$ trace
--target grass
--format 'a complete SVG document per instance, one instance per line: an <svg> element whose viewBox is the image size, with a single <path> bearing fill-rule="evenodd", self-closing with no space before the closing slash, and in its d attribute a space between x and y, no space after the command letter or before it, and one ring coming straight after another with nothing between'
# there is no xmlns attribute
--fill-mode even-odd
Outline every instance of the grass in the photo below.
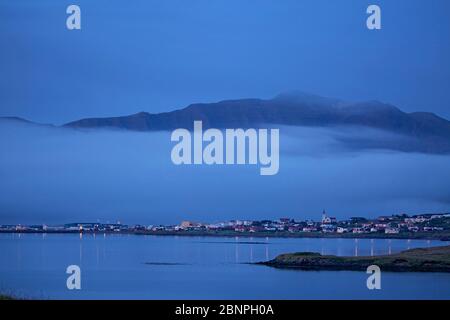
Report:
<svg viewBox="0 0 450 320"><path fill-rule="evenodd" d="M450 246L443 246L441 247L412 249L392 255L385 255L369 257L341 257L330 255L322 255L318 253L301 252L297 253L283 254L270 261L259 263L270 266L281 268L296 268L306 270L366 270L369 265L378 265L383 271L406 272L450 272Z"/></svg>

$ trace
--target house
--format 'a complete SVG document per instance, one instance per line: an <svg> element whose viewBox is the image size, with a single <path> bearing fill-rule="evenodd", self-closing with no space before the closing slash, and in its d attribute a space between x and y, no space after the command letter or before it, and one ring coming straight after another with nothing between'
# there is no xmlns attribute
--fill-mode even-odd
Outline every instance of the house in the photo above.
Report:
<svg viewBox="0 0 450 320"><path fill-rule="evenodd" d="M146 227L142 225L135 225L134 228L135 231L145 231L146 229Z"/></svg>
<svg viewBox="0 0 450 320"><path fill-rule="evenodd" d="M348 233L350 231L349 228L341 227L337 227L337 233L342 233L340 234L344 233Z"/></svg>
<svg viewBox="0 0 450 320"><path fill-rule="evenodd" d="M243 225L248 226L252 225L253 222L248 220L232 220L231 222L235 225Z"/></svg>
<svg viewBox="0 0 450 320"><path fill-rule="evenodd" d="M249 231L253 233L255 232L259 232L264 231L264 227L262 226L251 226Z"/></svg>
<svg viewBox="0 0 450 320"><path fill-rule="evenodd" d="M19 224L19 226L18 224L15 228L16 231L23 231L27 230L27 227L23 226Z"/></svg>
<svg viewBox="0 0 450 320"><path fill-rule="evenodd" d="M31 225L27 228L30 230L35 231L44 231L46 230L46 226L42 225Z"/></svg>
<svg viewBox="0 0 450 320"><path fill-rule="evenodd" d="M128 226L126 225L122 225L121 223L118 223L114 224L103 224L102 227L105 231L109 231L120 232L120 231L128 229Z"/></svg>
<svg viewBox="0 0 450 320"><path fill-rule="evenodd" d="M410 226L412 227L408 227L408 231L413 232L418 232L419 231L419 227L415 226Z"/></svg>
<svg viewBox="0 0 450 320"><path fill-rule="evenodd" d="M415 216L414 219L414 223L422 223L428 221L429 219L424 216L420 215L422 216Z"/></svg>
<svg viewBox="0 0 450 320"><path fill-rule="evenodd" d="M399 233L399 229L394 227L389 227L385 229L385 234L397 234Z"/></svg>
<svg viewBox="0 0 450 320"><path fill-rule="evenodd" d="M281 224L288 224L294 221L293 219L287 218L281 218L279 219Z"/></svg>
<svg viewBox="0 0 450 320"><path fill-rule="evenodd" d="M422 229L426 232L437 231L441 231L445 230L441 227L425 227Z"/></svg>
<svg viewBox="0 0 450 320"><path fill-rule="evenodd" d="M188 229L188 228L196 226L197 224L193 222L189 221L182 221L180 225L181 228L184 229Z"/></svg>
<svg viewBox="0 0 450 320"><path fill-rule="evenodd" d="M11 231L16 230L16 225L0 225L0 230L5 231Z"/></svg>
<svg viewBox="0 0 450 320"><path fill-rule="evenodd" d="M337 219L335 217L331 217L327 216L326 211L325 213L325 209L322 214L322 221L321 219L322 224L333 224L337 223Z"/></svg>
<svg viewBox="0 0 450 320"><path fill-rule="evenodd" d="M206 228L209 230L216 230L220 229L220 225L218 224L210 224L206 225Z"/></svg>
<svg viewBox="0 0 450 320"><path fill-rule="evenodd" d="M357 228L353 228L352 233L356 234L360 234L365 233L365 232L364 228L358 227Z"/></svg>
<svg viewBox="0 0 450 320"><path fill-rule="evenodd" d="M297 226L289 226L288 228L288 232L295 233L293 232L298 232L302 231L302 228L300 226L296 225Z"/></svg>
<svg viewBox="0 0 450 320"><path fill-rule="evenodd" d="M62 226L45 226L44 230L47 231L57 232L60 231L64 231L64 227Z"/></svg>
<svg viewBox="0 0 450 320"><path fill-rule="evenodd" d="M336 226L329 224L323 224L321 225L322 231L322 232L327 233L335 232L336 230Z"/></svg>
<svg viewBox="0 0 450 320"><path fill-rule="evenodd" d="M70 224L65 224L64 227L66 230L71 231L77 231L77 230L81 232L86 231L97 231L104 226L97 223L72 223Z"/></svg>

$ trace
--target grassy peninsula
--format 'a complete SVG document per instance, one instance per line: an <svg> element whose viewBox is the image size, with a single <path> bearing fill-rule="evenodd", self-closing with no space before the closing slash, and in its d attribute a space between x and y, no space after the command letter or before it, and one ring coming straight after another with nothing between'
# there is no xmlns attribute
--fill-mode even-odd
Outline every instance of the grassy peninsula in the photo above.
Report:
<svg viewBox="0 0 450 320"><path fill-rule="evenodd" d="M257 263L278 268L292 268L304 270L340 270L365 271L369 265L378 265L382 271L405 272L450 272L450 246L441 246L443 247L423 248L413 249L405 251L392 255L386 255L367 257L341 257L330 255L322 255L318 253L305 252L284 254L279 255L275 259L265 262Z"/></svg>

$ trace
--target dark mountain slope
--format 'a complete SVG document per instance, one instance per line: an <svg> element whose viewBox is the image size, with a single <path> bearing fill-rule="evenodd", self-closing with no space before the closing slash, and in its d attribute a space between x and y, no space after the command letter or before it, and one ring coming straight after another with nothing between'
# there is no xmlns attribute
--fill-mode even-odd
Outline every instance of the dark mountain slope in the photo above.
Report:
<svg viewBox="0 0 450 320"><path fill-rule="evenodd" d="M66 126L76 128L88 128L111 127L142 131L171 130L178 128L186 128L191 129L195 120L202 120L205 128L212 127L218 128L255 127L266 125L320 126L364 126L420 138L450 139L450 122L430 113L419 112L407 114L394 106L375 101L355 103L345 103L336 99L332 99L301 93L281 94L270 100L253 99L229 100L215 103L193 104L183 109L165 113L153 114L143 112L128 116L108 118L92 118L79 120L66 124Z"/></svg>
<svg viewBox="0 0 450 320"><path fill-rule="evenodd" d="M204 128L243 128L287 125L292 126L297 126L345 128L363 127L380 130L391 134L389 137L381 134L371 137L360 135L357 129L350 135L341 136L336 138L351 148L380 148L412 152L441 153L450 153L450 122L431 113L422 112L406 113L394 106L376 101L349 103L334 99L296 92L279 95L271 100L253 99L229 100L213 103L192 104L185 108L175 111L156 114L152 114L145 112L120 117L94 118L83 119L68 123L63 127L76 128L114 128L138 131L154 131L173 130L179 128L192 129L194 121L201 120ZM27 123L29 121L18 118L2 118L6 120ZM392 139L392 134L400 137Z"/></svg>

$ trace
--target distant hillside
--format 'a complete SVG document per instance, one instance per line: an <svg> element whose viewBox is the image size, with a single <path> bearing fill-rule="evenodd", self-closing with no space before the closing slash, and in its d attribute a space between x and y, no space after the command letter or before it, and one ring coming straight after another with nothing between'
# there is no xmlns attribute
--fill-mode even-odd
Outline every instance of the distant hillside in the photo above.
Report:
<svg viewBox="0 0 450 320"><path fill-rule="evenodd" d="M53 125L49 124L42 124L31 121L23 118L12 116L8 116L4 117L0 117L0 121L13 123L17 123L30 125L41 126L53 127Z"/></svg>
<svg viewBox="0 0 450 320"><path fill-rule="evenodd" d="M450 153L450 122L432 113L422 112L406 113L394 106L376 101L349 103L334 99L298 92L292 92L279 95L270 100L254 99L228 100L215 103L206 103L192 104L185 108L176 111L154 114L143 112L127 116L115 117L82 119L65 124L66 128L114 128L138 131L164 131L179 128L192 129L194 120L202 120L204 128L242 128L285 125L294 126L332 128L340 130L344 128L363 127L378 129L404 137L406 139L396 139L380 136L368 139L360 135L345 136L339 139L348 146L359 149L369 148L431 153ZM0 119L25 123L32 123L27 120L13 117L5 117Z"/></svg>
<svg viewBox="0 0 450 320"><path fill-rule="evenodd" d="M205 128L211 127L220 128L238 128L259 127L265 125L280 125L326 127L361 126L384 130L417 139L413 144L402 145L397 142L383 141L376 147L413 151L444 153L450 152L450 121L439 117L435 114L423 112L406 113L394 106L376 101L353 103L348 103L338 100L297 92L280 95L270 100L252 99L230 100L213 103L192 104L183 109L170 112L154 114L143 112L127 116L106 118L89 118L67 123L65 127L80 128L100 128L109 127L129 130L144 131L172 130L178 128L192 129L194 120L202 120Z"/></svg>
<svg viewBox="0 0 450 320"><path fill-rule="evenodd" d="M33 124L33 122L19 117L14 117L10 116L12 117L0 117L0 121L8 121L19 122L24 123Z"/></svg>

